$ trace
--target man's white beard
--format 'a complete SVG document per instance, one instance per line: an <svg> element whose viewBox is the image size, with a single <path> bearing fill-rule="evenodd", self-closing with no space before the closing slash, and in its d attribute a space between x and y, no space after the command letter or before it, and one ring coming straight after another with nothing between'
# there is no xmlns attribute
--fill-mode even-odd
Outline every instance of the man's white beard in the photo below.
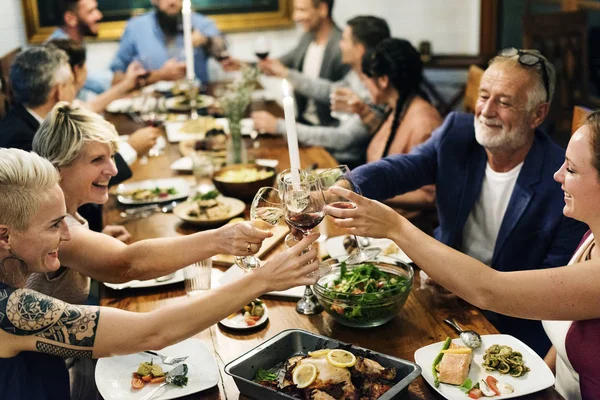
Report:
<svg viewBox="0 0 600 400"><path fill-rule="evenodd" d="M498 151L504 152L511 151L515 151L525 146L529 138L526 132L524 121L509 131L499 119L488 119L482 116L474 118L474 126L476 135L476 139L479 144L491 152ZM489 127L485 124L501 127L501 129Z"/></svg>

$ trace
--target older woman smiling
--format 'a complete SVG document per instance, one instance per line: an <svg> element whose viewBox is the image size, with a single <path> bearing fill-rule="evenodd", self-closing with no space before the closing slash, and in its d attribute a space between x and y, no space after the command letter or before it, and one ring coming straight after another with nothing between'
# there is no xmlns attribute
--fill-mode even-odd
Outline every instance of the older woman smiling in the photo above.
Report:
<svg viewBox="0 0 600 400"><path fill-rule="evenodd" d="M134 279L151 279L167 274L199 260L218 254L247 255L258 251L263 240L272 234L267 231L260 230L247 223L227 225L217 229L179 237L144 240L127 245L109 236L87 230L86 222L76 213L79 206L89 203L104 204L108 199L108 182L117 172L112 157L117 148L118 136L113 126L98 115L80 108L75 108L65 103L58 103L39 129L34 139L33 150L48 160L58 169L61 178L60 185L64 193L67 212L66 222L70 227L72 239L61 246L62 265L98 280L110 282L122 282ZM85 298L67 298L66 300L81 302ZM41 287L34 287L43 291Z"/></svg>
<svg viewBox="0 0 600 400"><path fill-rule="evenodd" d="M51 274L62 268L58 254L68 254L72 265L85 264L79 257L88 252L88 263L112 270L111 262L124 263L133 261L139 250L127 254L126 246L110 237L100 239L100 243L83 239L85 230L79 227L70 232L66 220L71 218L59 182L60 176L51 163L35 154L15 149L0 149L0 277L0 346L0 392L5 399L69 399L69 378L62 357L89 359L162 348L180 341L212 325L266 291L283 290L295 286L314 283L315 279L305 277L317 268L316 250L300 255L319 235L313 235L277 256L260 268L230 284L148 313L133 313L111 308L74 305L23 287L31 274ZM157 239L154 257L173 266L175 262L167 261L169 256L183 263L188 262L189 255L179 255L183 250L177 239L165 239L171 247ZM90 197L103 199L104 181L86 172L81 176L88 176ZM198 240L205 236L196 236L185 251L199 258L207 255L211 250L198 250ZM111 251L118 253L116 257L100 255ZM79 250L73 251L72 242L78 242ZM153 251L149 245L145 252ZM238 231L240 226L229 229Z"/></svg>

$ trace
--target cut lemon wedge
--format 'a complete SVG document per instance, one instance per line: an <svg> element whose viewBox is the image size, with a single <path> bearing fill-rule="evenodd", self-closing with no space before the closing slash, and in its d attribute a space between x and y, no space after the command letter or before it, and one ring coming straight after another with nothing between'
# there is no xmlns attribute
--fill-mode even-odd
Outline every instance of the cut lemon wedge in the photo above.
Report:
<svg viewBox="0 0 600 400"><path fill-rule="evenodd" d="M295 368L293 372L292 379L294 384L296 384L299 389L305 388L312 384L315 380L317 376L317 369L314 364L308 363L303 363Z"/></svg>
<svg viewBox="0 0 600 400"><path fill-rule="evenodd" d="M356 358L353 354L348 351L339 349L335 349L330 351L327 355L327 361L333 366L342 368L346 367L350 367L354 366L356 362Z"/></svg>
<svg viewBox="0 0 600 400"><path fill-rule="evenodd" d="M315 358L326 357L327 355L331 350L332 349L322 349L311 352L308 352L308 355Z"/></svg>

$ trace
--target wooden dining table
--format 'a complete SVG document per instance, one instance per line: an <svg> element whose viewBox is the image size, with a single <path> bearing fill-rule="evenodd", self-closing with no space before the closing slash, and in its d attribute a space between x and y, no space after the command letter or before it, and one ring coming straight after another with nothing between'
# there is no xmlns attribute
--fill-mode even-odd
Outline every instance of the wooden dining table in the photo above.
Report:
<svg viewBox="0 0 600 400"><path fill-rule="evenodd" d="M400 313L388 323L378 327L367 329L350 328L337 323L325 312L310 316L300 315L295 311L296 299L266 295L262 297L269 310L268 323L254 330L232 330L216 324L194 336L204 342L213 353L219 369L219 381L216 387L188 396L183 399L247 399L239 391L232 378L224 372L224 366L244 353L284 330L294 328L302 329L379 352L412 361L416 349L458 335L442 321L452 316L464 328L473 330L483 335L500 333L477 308L457 298L440 297L432 287L422 282L416 267L413 287L406 303ZM114 290L101 286L100 305L136 312L147 312L178 301L185 301L186 296L183 282L150 288ZM125 225L135 241L155 237L169 237L194 233L201 228L183 222L171 213L155 213L146 218L130 221ZM177 144L168 144L163 154L157 157L149 157L146 165L137 161L132 165L133 181L155 178L183 177L193 183L193 175L180 175L171 171L170 165L181 157ZM257 157L278 160L278 171L290 167L286 139L276 136L260 135L257 140L259 147L255 149L250 139L244 140ZM325 149L316 147L300 147L302 167L328 168L337 165L336 161ZM404 398L413 399L442 399L420 376L410 384L408 392ZM119 223L119 213L125 208L112 197L104 207L104 223ZM127 134L140 127L124 115L108 115L107 119L114 123L121 134ZM521 398L557 400L562 398L553 387ZM322 235L330 237L345 234L326 218L319 228ZM268 258L283 249L285 245L281 242L262 258ZM266 108L280 116L282 110L275 104L270 104ZM213 266L225 270L227 266Z"/></svg>

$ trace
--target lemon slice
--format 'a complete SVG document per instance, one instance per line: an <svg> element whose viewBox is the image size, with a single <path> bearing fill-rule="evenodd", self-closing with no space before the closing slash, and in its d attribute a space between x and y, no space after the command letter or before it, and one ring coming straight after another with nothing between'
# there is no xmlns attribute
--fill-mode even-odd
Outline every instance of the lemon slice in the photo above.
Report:
<svg viewBox="0 0 600 400"><path fill-rule="evenodd" d="M296 384L299 389L305 388L312 384L315 380L317 376L317 368L313 364L309 363L303 363L294 369L292 377L293 383Z"/></svg>
<svg viewBox="0 0 600 400"><path fill-rule="evenodd" d="M308 355L315 358L326 357L327 355L331 350L332 349L322 349L311 352L308 352Z"/></svg>
<svg viewBox="0 0 600 400"><path fill-rule="evenodd" d="M329 352L326 357L328 362L333 366L342 368L346 367L350 367L354 366L356 362L356 358L353 354L348 351L339 349L336 349Z"/></svg>

